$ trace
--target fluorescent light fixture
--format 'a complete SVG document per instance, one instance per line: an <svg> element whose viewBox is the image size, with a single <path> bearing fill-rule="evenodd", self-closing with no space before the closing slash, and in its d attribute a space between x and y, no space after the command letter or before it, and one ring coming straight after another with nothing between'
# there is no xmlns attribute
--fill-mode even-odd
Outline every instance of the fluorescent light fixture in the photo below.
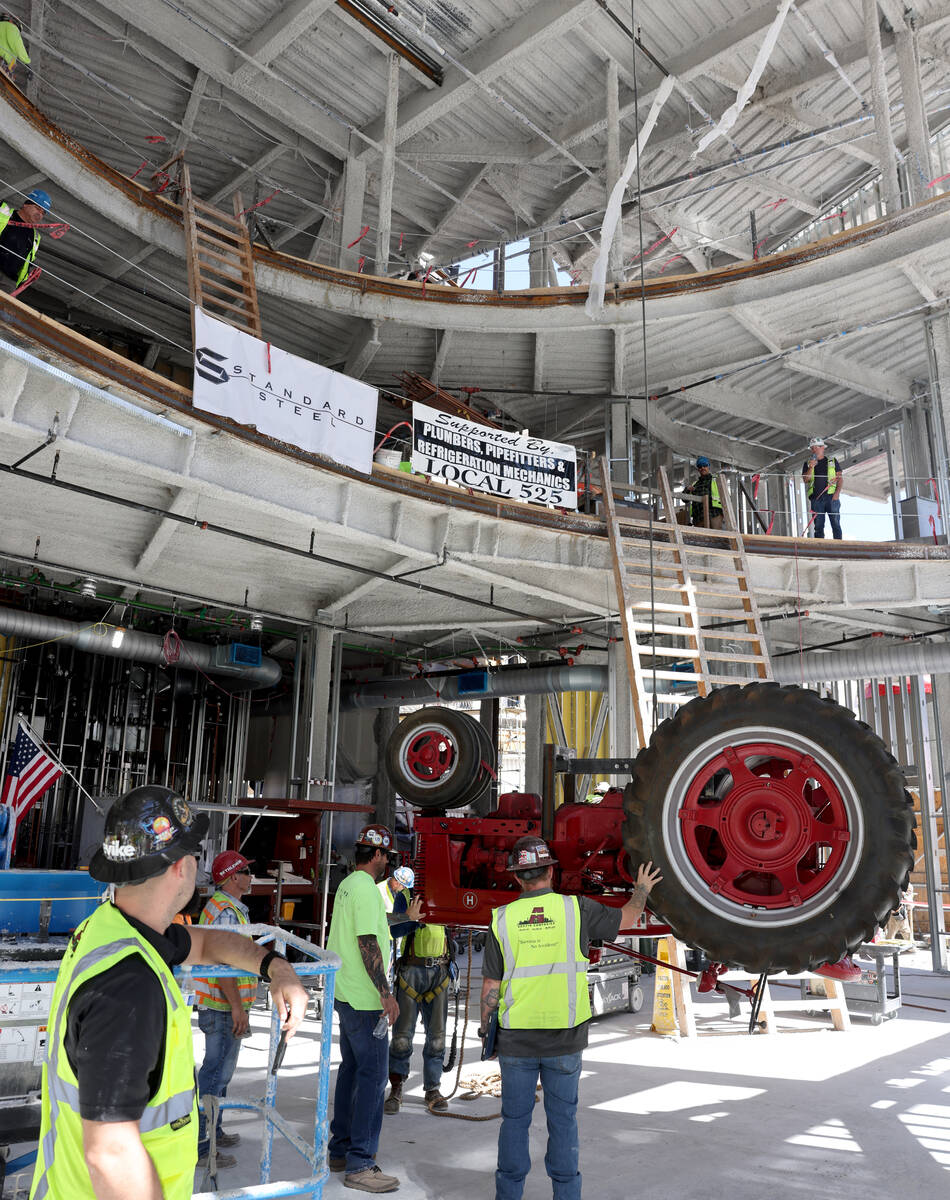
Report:
<svg viewBox="0 0 950 1200"><path fill-rule="evenodd" d="M124 627L117 626L113 629L111 641L111 647L115 649L119 648L122 644L126 632Z"/></svg>

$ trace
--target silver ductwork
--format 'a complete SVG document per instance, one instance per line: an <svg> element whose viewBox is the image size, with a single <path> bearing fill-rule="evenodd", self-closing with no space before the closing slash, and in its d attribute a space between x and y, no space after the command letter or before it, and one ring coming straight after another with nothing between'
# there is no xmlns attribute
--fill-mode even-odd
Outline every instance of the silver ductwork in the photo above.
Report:
<svg viewBox="0 0 950 1200"><path fill-rule="evenodd" d="M924 675L950 673L950 641L918 641L882 645L873 643L859 648L827 652L808 652L802 655L793 654L774 660L772 664L774 677L777 682L790 684L823 682L841 680Z"/></svg>
<svg viewBox="0 0 950 1200"><path fill-rule="evenodd" d="M0 607L0 634L22 637L34 641L55 640L90 653L137 661L165 664L162 637L125 628L120 639L115 639L116 626L100 624L87 626L40 614ZM276 660L264 657L259 665L229 661L229 646L211 646L190 641L182 641L180 658L176 665L183 670L199 670L213 676L232 679L250 690L274 686L281 681L281 666Z"/></svg>
<svg viewBox="0 0 950 1200"><path fill-rule="evenodd" d="M363 683L347 683L341 691L341 710L372 709L414 704L442 704L461 699L481 699L505 696L579 691L606 692L608 684L608 672L606 666L558 664L549 666L493 672L480 668L450 676L431 675L412 679L384 679Z"/></svg>

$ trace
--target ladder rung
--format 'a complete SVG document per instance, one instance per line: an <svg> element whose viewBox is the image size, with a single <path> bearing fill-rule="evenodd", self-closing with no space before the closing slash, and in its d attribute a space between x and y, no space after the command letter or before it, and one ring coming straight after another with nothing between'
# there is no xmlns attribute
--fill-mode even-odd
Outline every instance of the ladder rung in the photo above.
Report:
<svg viewBox="0 0 950 1200"><path fill-rule="evenodd" d="M218 225L205 221L200 218L196 218L196 229L199 235L203 236L207 234L233 243L236 249L239 248L243 240L242 234L236 231L233 232Z"/></svg>
<svg viewBox="0 0 950 1200"><path fill-rule="evenodd" d="M214 288L215 290L240 299L247 299L250 303L250 298L245 290L233 287L229 285L208 277L205 272L202 272L202 285L203 289Z"/></svg>
<svg viewBox="0 0 950 1200"><path fill-rule="evenodd" d="M680 592L691 586L685 582L676 586L668 586L648 580L644 582L639 582L635 579L627 579L624 586L635 588L639 590L646 590L670 592ZM666 584L671 583L667 579Z"/></svg>
<svg viewBox="0 0 950 1200"><path fill-rule="evenodd" d="M238 315L245 316L251 315L251 300L247 299L244 306L239 306L223 300L215 296L205 294L203 297L206 303L237 313Z"/></svg>
<svg viewBox="0 0 950 1200"><path fill-rule="evenodd" d="M698 648L694 649L681 647L655 646L646 645L638 643L637 648L640 659L655 657L690 658L698 658L701 652ZM649 672L649 667L643 669Z"/></svg>
<svg viewBox="0 0 950 1200"><path fill-rule="evenodd" d="M227 256L200 246L198 251L199 257L198 265L202 271L212 272L238 282L244 282L245 274L242 262L238 256ZM226 270L212 262L206 262L204 258L210 258L234 268L234 271Z"/></svg>
<svg viewBox="0 0 950 1200"><path fill-rule="evenodd" d="M244 228L244 223L232 214L218 208L194 196L192 198L192 204L195 210L213 215L217 219L239 228Z"/></svg>
<svg viewBox="0 0 950 1200"><path fill-rule="evenodd" d="M236 245L223 241L200 228L196 227L195 233L199 243L197 247L198 251L203 253L205 249L204 242L208 245L218 247L219 251L226 251L228 256L227 261L232 261L241 257L240 248Z"/></svg>
<svg viewBox="0 0 950 1200"><path fill-rule="evenodd" d="M628 627L635 632L654 633L666 636L697 637L704 632L695 627L676 626L629 620Z"/></svg>
<svg viewBox="0 0 950 1200"><path fill-rule="evenodd" d="M735 558L740 556L739 549L734 549L726 550L718 548L702 547L689 543L685 542L682 544L685 552L692 554L697 554Z"/></svg>
<svg viewBox="0 0 950 1200"><path fill-rule="evenodd" d="M761 663L769 661L766 655L746 655L738 654L727 651L717 652L706 646L705 652L708 659L747 663Z"/></svg>
<svg viewBox="0 0 950 1200"><path fill-rule="evenodd" d="M696 616L714 616L726 618L736 618L746 620L740 609L712 609L704 608L700 610L698 606L684 605L677 605L663 601L653 603L653 607L657 612L676 613L686 613ZM631 609L637 608L648 611L651 607L649 603L644 601L638 601L631 605ZM751 613L747 620L753 620Z"/></svg>
<svg viewBox="0 0 950 1200"><path fill-rule="evenodd" d="M248 322L242 323L236 321L222 314L213 313L213 318L232 327L246 333L250 332L255 336L259 336L259 333L255 333L255 328L250 326Z"/></svg>
<svg viewBox="0 0 950 1200"><path fill-rule="evenodd" d="M739 589L735 591L727 591L711 589L700 583L693 581L692 586L693 590L698 594L726 598L743 598L750 597L750 593L745 589Z"/></svg>
<svg viewBox="0 0 950 1200"><path fill-rule="evenodd" d="M761 638L759 633L752 633L745 631L740 632L736 631L722 631L706 628L702 628L702 635L704 639L713 638L731 640L753 641L760 642Z"/></svg>

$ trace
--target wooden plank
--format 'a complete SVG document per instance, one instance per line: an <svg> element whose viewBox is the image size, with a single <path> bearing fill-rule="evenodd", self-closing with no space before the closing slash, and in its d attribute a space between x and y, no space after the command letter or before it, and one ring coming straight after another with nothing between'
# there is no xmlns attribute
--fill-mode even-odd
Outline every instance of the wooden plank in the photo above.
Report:
<svg viewBox="0 0 950 1200"><path fill-rule="evenodd" d="M236 273L232 277L244 281L245 274L242 260L239 256L224 254L209 248L202 244L199 248L199 253L203 259L207 257L232 267ZM229 274L211 263L203 263L202 265L221 274Z"/></svg>
<svg viewBox="0 0 950 1200"><path fill-rule="evenodd" d="M199 242L215 247L220 251L223 251L228 257L228 261L240 261L241 257L238 247L220 239L214 236L206 230L196 227L196 230Z"/></svg>
<svg viewBox="0 0 950 1200"><path fill-rule="evenodd" d="M199 198L195 197L193 202L195 208L198 213L204 213L210 215L217 221L223 224L239 229L244 228L244 222L226 211L209 204ZM200 217L199 220L205 219Z"/></svg>
<svg viewBox="0 0 950 1200"><path fill-rule="evenodd" d="M246 303L243 305L236 305L212 295L206 295L206 299L207 303L212 304L225 310L233 312L242 316L248 316L248 307Z"/></svg>
<svg viewBox="0 0 950 1200"><path fill-rule="evenodd" d="M205 289L211 288L218 292L240 299L247 299L247 293L242 289L235 288L218 280L210 278L204 271L202 282Z"/></svg>
<svg viewBox="0 0 950 1200"><path fill-rule="evenodd" d="M629 625L630 601L627 593L625 573L622 569L622 549L618 522L611 485L609 466L606 457L600 457L600 465L603 488L603 499L604 515L610 542L616 591L622 621L625 652L632 695L634 716L639 745L645 747L648 741L645 716L646 696L643 674L640 662L636 635Z"/></svg>

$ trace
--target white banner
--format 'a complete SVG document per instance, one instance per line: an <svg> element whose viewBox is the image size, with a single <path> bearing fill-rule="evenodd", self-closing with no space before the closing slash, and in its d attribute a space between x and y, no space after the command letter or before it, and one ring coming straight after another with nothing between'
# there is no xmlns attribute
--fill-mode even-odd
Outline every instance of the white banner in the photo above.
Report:
<svg viewBox="0 0 950 1200"><path fill-rule="evenodd" d="M501 497L568 508L577 508L576 450L571 446L476 424L414 401L412 467L415 472Z"/></svg>
<svg viewBox="0 0 950 1200"><path fill-rule="evenodd" d="M378 394L375 388L299 357L215 319L196 307L193 406L259 429L263 433L367 474L371 474Z"/></svg>

